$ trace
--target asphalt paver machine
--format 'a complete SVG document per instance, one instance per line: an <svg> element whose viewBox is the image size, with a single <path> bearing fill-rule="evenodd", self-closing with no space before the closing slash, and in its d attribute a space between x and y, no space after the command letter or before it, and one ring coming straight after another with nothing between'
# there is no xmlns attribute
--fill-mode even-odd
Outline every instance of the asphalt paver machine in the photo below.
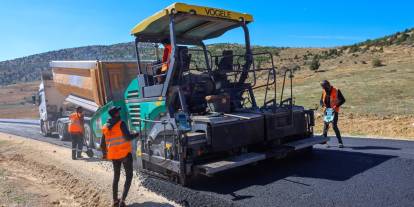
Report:
<svg viewBox="0 0 414 207"><path fill-rule="evenodd" d="M112 105L118 105L124 108L122 116L126 119L131 130L140 132L136 154L141 170L161 176L185 185L191 177L201 174L209 176L234 168L271 158L282 158L295 151L312 149L313 145L327 142L326 138L313 135L314 118L313 111L294 104L292 97L292 71L288 70L278 72L274 66L272 54L268 52L254 53L251 48L248 26L253 20L252 15L219 9L175 3L147 18L134 27L131 33L135 38L138 66L138 75L125 90L124 99L108 103L94 119L97 136L101 133L99 129L106 119L103 113ZM219 37L225 33L240 27L244 34L245 46L241 52L227 49L218 54L208 50L204 41ZM163 51L162 47L166 44L171 44L171 53L168 59L168 70L161 73ZM277 75L283 80L280 91L276 91ZM256 64L259 59L269 60L269 64ZM284 90L289 91L288 84L291 90L283 95Z"/></svg>

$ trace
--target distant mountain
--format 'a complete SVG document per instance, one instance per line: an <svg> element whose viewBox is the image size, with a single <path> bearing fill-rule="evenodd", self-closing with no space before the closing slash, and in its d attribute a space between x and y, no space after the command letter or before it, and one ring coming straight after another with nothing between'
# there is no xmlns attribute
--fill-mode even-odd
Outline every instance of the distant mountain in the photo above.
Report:
<svg viewBox="0 0 414 207"><path fill-rule="evenodd" d="M414 45L414 28L410 28L412 29L407 29L402 32L398 32L391 35L386 36L379 38L371 40L369 39L365 41L355 44L347 46L342 47L342 49L348 49L351 51L349 52L354 52L368 50L372 47L377 47L380 49L384 47L390 46L403 45Z"/></svg>
<svg viewBox="0 0 414 207"><path fill-rule="evenodd" d="M0 62L0 85L7 85L15 83L32 81L40 79L40 72L50 69L48 63L53 60L135 60L135 49L132 42L128 42L106 46L97 45L57 50L33 55L6 61ZM368 40L354 45L332 48L316 49L318 48L301 48L295 49L290 52L287 50L284 55L279 56L280 52L287 48L272 47L254 46L253 51L258 52L268 51L275 57L274 61L279 66L296 64L306 66L311 60L316 58L324 61L337 58L352 53L362 53L366 51L381 53L385 47L400 45L405 45L409 46L414 45L414 29L406 29L408 30L373 40ZM243 46L239 44L212 44L207 47L214 54L218 54L222 49L233 50L235 54L240 54L243 50ZM268 61L267 57L262 57L254 60L259 64Z"/></svg>
<svg viewBox="0 0 414 207"><path fill-rule="evenodd" d="M26 82L40 79L40 72L49 69L49 62L53 60L94 60L98 59L105 60L135 60L135 51L133 43L122 43L108 46L90 46L74 48L65 49L37 54L29 56L6 61L0 62L0 85L6 85L18 82Z"/></svg>
<svg viewBox="0 0 414 207"><path fill-rule="evenodd" d="M49 62L55 60L136 60L136 55L133 42L129 42L127 43L123 43L106 46L97 45L57 50L33 55L6 61L0 62L0 85L7 85L22 82L27 82L37 80L39 80L41 71L49 70ZM242 45L236 44L216 44L208 46L213 53L221 48L233 49L235 52L239 52L243 49ZM267 48L271 48L276 53L280 48L270 47L263 47L257 46L256 48L264 49Z"/></svg>

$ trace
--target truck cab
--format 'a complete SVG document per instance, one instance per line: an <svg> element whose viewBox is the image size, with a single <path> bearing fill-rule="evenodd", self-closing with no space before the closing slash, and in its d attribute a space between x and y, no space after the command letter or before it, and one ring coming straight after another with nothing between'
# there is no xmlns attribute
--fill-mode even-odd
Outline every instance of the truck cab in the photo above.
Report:
<svg viewBox="0 0 414 207"><path fill-rule="evenodd" d="M64 102L65 96L61 95L54 85L52 73L47 71L43 72L42 71L41 82L39 86L38 97L38 103L40 122L41 133L45 136L50 136L54 133L57 132L59 127L63 129L61 124L68 123L68 119L64 120L64 115L65 107ZM60 138L63 139L63 135L64 131L62 131Z"/></svg>

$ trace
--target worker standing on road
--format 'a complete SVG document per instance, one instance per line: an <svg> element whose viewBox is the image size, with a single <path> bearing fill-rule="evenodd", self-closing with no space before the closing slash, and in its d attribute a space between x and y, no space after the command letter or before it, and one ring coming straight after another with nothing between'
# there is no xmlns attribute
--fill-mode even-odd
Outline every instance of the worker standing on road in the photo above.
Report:
<svg viewBox="0 0 414 207"><path fill-rule="evenodd" d="M68 131L70 135L72 142L72 159L75 160L78 158L82 158L81 154L83 147L84 122L83 109L83 108L79 106L75 109L77 110L69 116L70 122L68 127Z"/></svg>
<svg viewBox="0 0 414 207"><path fill-rule="evenodd" d="M332 86L331 85L328 80L324 80L321 82L321 86L323 89L322 96L320 101L320 105L324 107L324 111L328 108L332 108L334 112L334 118L333 116L332 126L335 132L339 144L339 148L343 148L343 140L342 142L340 131L337 124L338 124L339 112L340 106L344 104L345 103L345 99L340 90ZM324 122L323 135L325 137L327 137L327 135L329 127L329 122Z"/></svg>
<svg viewBox="0 0 414 207"><path fill-rule="evenodd" d="M130 134L127 125L121 119L120 112L121 108L119 107L113 106L109 111L110 118L107 122L102 128L103 136L101 140L101 147L103 154L104 159L112 160L113 164L114 177L113 180L113 206L126 206L125 201L132 181L133 175L132 141L130 141L138 136L138 134ZM118 200L118 185L120 177L121 165L125 166L124 167L125 173L126 178L123 191L122 198Z"/></svg>

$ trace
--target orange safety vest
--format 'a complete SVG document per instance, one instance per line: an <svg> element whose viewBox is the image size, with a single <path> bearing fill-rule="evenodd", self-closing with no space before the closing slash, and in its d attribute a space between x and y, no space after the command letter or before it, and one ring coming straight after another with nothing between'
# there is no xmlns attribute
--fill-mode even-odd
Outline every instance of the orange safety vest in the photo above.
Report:
<svg viewBox="0 0 414 207"><path fill-rule="evenodd" d="M68 126L68 132L72 134L82 134L84 128L82 124L82 117L77 114L79 113L75 112L69 116L70 122Z"/></svg>
<svg viewBox="0 0 414 207"><path fill-rule="evenodd" d="M170 57L172 50L172 48L170 44L166 44L164 50L162 59L162 63L161 72L164 73L168 70L169 66Z"/></svg>
<svg viewBox="0 0 414 207"><path fill-rule="evenodd" d="M125 157L130 153L132 152L132 145L131 141L126 140L126 139L121 129L121 121L118 121L110 130L107 125L104 125L102 129L103 133L105 137L105 141L107 149L107 159L111 160L115 160L124 158Z"/></svg>
<svg viewBox="0 0 414 207"><path fill-rule="evenodd" d="M337 105L338 103L338 90L336 88L332 87L331 86L330 93L330 104L329 108L331 108L335 110L337 112L339 112L339 106ZM326 95L327 95L325 90L324 89L322 95L323 105L324 107L328 107L325 105L325 101ZM335 108L333 107L336 106Z"/></svg>

